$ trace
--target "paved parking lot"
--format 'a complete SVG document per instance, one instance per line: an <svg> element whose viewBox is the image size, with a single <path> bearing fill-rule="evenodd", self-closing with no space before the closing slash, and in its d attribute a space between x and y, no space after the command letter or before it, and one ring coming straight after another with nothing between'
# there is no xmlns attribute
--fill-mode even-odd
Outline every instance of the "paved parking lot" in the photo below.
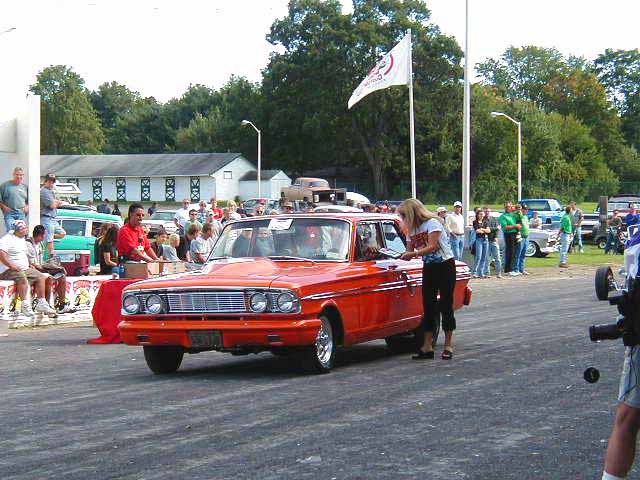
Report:
<svg viewBox="0 0 640 480"><path fill-rule="evenodd" d="M238 357L214 353L187 356L178 375L160 377L149 374L140 349L120 345L90 346L83 343L96 333L92 327L57 328L18 332L0 340L3 362L0 372L2 426L0 432L0 479L218 479L227 478L284 479L451 479L593 479L599 476L613 415L623 348L620 342L593 344L587 338L587 325L612 321L613 308L594 299L592 274L556 273L526 278L475 282L473 304L458 315L459 332L454 361L412 362L408 355L389 355L381 340L342 351L336 370L325 376L303 376L290 369L286 360L266 354ZM584 367L595 364L602 370L601 382L590 386L581 379Z"/></svg>

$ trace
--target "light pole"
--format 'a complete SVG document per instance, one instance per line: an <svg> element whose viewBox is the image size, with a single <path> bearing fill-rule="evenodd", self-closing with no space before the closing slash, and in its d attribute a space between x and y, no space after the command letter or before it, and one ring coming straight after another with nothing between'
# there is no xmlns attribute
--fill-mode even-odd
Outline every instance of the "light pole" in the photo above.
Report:
<svg viewBox="0 0 640 480"><path fill-rule="evenodd" d="M513 118L504 113L500 112L491 112L491 117L504 117L515 124L517 126L518 148L517 159L518 181L518 202L520 202L522 198L522 168L521 145L522 142L521 137L521 123Z"/></svg>
<svg viewBox="0 0 640 480"><path fill-rule="evenodd" d="M257 133L258 140L257 153L257 197L261 199L261 131L251 122L247 120L242 120L242 125L250 125Z"/></svg>
<svg viewBox="0 0 640 480"><path fill-rule="evenodd" d="M1 32L0 31L0 35L2 35L8 33L9 33L16 30L16 27L12 27L10 28L5 30Z"/></svg>
<svg viewBox="0 0 640 480"><path fill-rule="evenodd" d="M469 0L465 0L465 42L464 57L465 59L464 72L463 109L463 146L462 169L462 191L463 217L467 222L470 200L470 110L471 106L470 101L471 92L470 91L470 72L469 43Z"/></svg>

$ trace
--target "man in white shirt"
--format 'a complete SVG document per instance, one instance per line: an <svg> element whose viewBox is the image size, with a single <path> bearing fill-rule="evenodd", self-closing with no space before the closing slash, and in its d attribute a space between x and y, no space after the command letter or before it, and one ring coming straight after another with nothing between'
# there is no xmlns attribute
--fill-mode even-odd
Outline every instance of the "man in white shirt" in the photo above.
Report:
<svg viewBox="0 0 640 480"><path fill-rule="evenodd" d="M201 264L205 263L214 245L215 241L213 237L213 227L211 223L206 223L202 228L202 233L191 242L190 249L192 262Z"/></svg>
<svg viewBox="0 0 640 480"><path fill-rule="evenodd" d="M21 220L15 220L12 225L13 229L0 239L0 280L14 281L16 285L16 300L21 299L21 313L26 316L33 316L33 311L26 299L29 285L34 283L37 297L36 311L49 315L56 315L55 311L48 303L45 298L45 285L46 275L33 268L30 268L27 252L27 245L26 240L27 230L26 223Z"/></svg>
<svg viewBox="0 0 640 480"><path fill-rule="evenodd" d="M454 212L448 214L445 218L445 224L450 235L450 242L453 253L456 260L462 261L464 249L464 243L465 225L464 218L462 214L462 203L457 200L454 204Z"/></svg>
<svg viewBox="0 0 640 480"><path fill-rule="evenodd" d="M174 221L175 224L183 235L186 234L185 225L189 220L190 203L190 199L183 199L182 204L182 208L175 212Z"/></svg>

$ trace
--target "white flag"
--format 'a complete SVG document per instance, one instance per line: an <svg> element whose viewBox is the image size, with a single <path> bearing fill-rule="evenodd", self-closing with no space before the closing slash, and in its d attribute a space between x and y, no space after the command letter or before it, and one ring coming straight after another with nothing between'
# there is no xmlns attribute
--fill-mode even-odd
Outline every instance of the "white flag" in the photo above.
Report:
<svg viewBox="0 0 640 480"><path fill-rule="evenodd" d="M411 67L411 37L408 33L400 42L379 61L355 90L349 100L348 105L349 110L356 103L371 92L387 88L394 85L409 85L411 81L410 77Z"/></svg>

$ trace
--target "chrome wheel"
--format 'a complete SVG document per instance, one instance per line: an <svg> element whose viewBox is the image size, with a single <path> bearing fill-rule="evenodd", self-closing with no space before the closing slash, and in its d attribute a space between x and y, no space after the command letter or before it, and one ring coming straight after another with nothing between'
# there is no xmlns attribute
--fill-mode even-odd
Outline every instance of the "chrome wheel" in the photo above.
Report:
<svg viewBox="0 0 640 480"><path fill-rule="evenodd" d="M321 365L326 366L330 365L333 354L334 347L332 330L331 325L328 319L323 317L321 320L321 327L317 335L315 343L317 360Z"/></svg>

